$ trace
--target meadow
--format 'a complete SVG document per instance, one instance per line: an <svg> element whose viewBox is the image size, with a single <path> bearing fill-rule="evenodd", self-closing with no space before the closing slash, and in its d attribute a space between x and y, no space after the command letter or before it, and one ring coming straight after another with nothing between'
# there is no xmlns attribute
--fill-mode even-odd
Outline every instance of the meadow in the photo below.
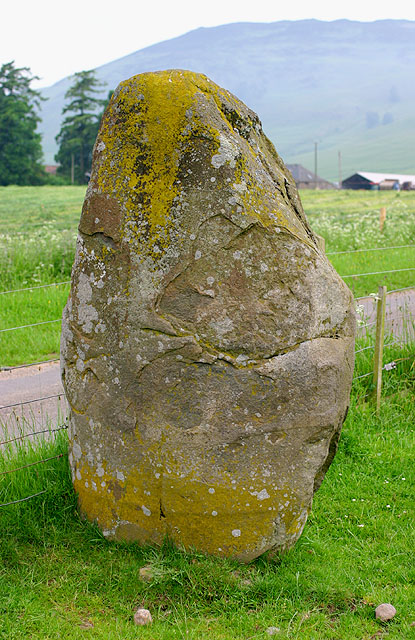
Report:
<svg viewBox="0 0 415 640"><path fill-rule="evenodd" d="M415 601L413 491L415 479L414 344L389 346L388 357L398 364L386 377L380 414L370 401L371 378L358 378L371 368L372 350L364 350L357 355L350 410L344 426L338 452L314 501L313 510L296 547L274 559L260 558L248 565L173 548L167 539L162 547L108 543L95 527L79 518L67 463L67 434L61 430L52 441L30 444L29 440L0 447L0 505L41 492L31 500L0 508L0 638L6 640L68 638L170 640L259 640L267 638L272 627L276 638L295 640L409 640L415 636ZM25 287L29 290L1 296L1 328L58 318L68 292L67 285L38 289L33 287L69 279L75 238L84 189L76 187L6 188L0 190L1 291ZM326 239L326 253L415 243L415 193L301 192L304 207L314 230ZM57 357L60 322L0 334L1 365ZM414 248L351 254L328 255L341 274L414 267ZM414 284L414 271L353 279L355 296L376 291L379 283L385 282L390 290ZM388 624L375 620L374 607L383 602L391 602L398 612ZM133 623L133 613L140 605L151 610L154 622L150 627L136 628ZM378 219L380 206L388 207L384 231L380 233ZM371 337L363 337L358 346L363 348ZM47 463L26 467L49 457Z"/></svg>

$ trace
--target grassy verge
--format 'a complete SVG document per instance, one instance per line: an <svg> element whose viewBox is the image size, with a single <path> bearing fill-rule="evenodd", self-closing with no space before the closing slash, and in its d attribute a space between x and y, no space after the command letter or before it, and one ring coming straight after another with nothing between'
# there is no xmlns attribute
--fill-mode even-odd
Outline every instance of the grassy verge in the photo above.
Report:
<svg viewBox="0 0 415 640"><path fill-rule="evenodd" d="M208 557L200 553L185 553L166 543L163 547L114 544L104 540L97 529L79 519L65 456L10 474L0 475L0 504L47 489L46 493L27 502L0 508L0 638L7 640L67 638L175 640L179 639L242 640L268 638L267 627L279 627L277 638L313 640L356 640L378 638L401 640L412 638L415 619L413 490L415 480L414 441L415 406L413 402L414 370L412 360L403 360L415 347L408 344L405 353L392 347L390 356L399 362L397 369L388 373L387 394L378 417L371 404L360 402L370 389L366 379L355 381L350 412L345 424L337 456L315 498L312 513L295 548L274 560L259 559L247 566L232 561ZM66 452L66 432L60 432L54 442L8 450L0 460L0 472ZM374 607L383 602L390 602L397 608L397 616L387 625L374 620ZM131 619L137 607L150 608L154 621L152 627L136 628ZM371 360L366 351L359 354L356 373L365 372ZM143 582L139 573L141 567L149 567L152 578Z"/></svg>

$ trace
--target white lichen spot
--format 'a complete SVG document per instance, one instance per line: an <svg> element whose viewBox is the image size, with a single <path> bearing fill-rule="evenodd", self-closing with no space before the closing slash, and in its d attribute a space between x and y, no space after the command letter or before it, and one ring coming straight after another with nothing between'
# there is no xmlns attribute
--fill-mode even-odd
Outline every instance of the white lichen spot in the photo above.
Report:
<svg viewBox="0 0 415 640"><path fill-rule="evenodd" d="M160 353L164 351L164 346L162 341L158 341L157 346L159 354Z"/></svg>
<svg viewBox="0 0 415 640"><path fill-rule="evenodd" d="M195 260L199 260L200 259L202 255L200 250L196 250L194 258Z"/></svg>
<svg viewBox="0 0 415 640"><path fill-rule="evenodd" d="M160 473L155 473L156 480L157 479L161 478L160 477Z"/></svg>
<svg viewBox="0 0 415 640"><path fill-rule="evenodd" d="M214 494L215 493L215 489L211 487L208 489L208 491L210 494Z"/></svg>
<svg viewBox="0 0 415 640"><path fill-rule="evenodd" d="M104 469L103 467L99 467L96 472L98 477L102 477L104 474Z"/></svg>
<svg viewBox="0 0 415 640"><path fill-rule="evenodd" d="M242 255L241 251L237 250L233 252L233 258L236 260L240 260Z"/></svg>
<svg viewBox="0 0 415 640"><path fill-rule="evenodd" d="M217 511L213 510L212 512L212 516L217 516Z"/></svg>
<svg viewBox="0 0 415 640"><path fill-rule="evenodd" d="M97 224L101 221L100 220L99 218L95 218L95 224Z"/></svg>
<svg viewBox="0 0 415 640"><path fill-rule="evenodd" d="M192 241L196 239L196 235L192 233L190 236L190 240L192 240Z"/></svg>
<svg viewBox="0 0 415 640"><path fill-rule="evenodd" d="M215 280L216 279L212 276L208 276L206 279L208 285L210 285L210 286L214 284Z"/></svg>
<svg viewBox="0 0 415 640"><path fill-rule="evenodd" d="M116 471L116 478L121 481L124 481L125 479L125 477L123 473L119 471Z"/></svg>
<svg viewBox="0 0 415 640"><path fill-rule="evenodd" d="M267 264L263 262L261 262L260 267L261 272L264 273L267 271L269 271L269 268Z"/></svg>
<svg viewBox="0 0 415 640"><path fill-rule="evenodd" d="M104 481L102 482L101 483L101 487L104 488L105 488L106 484L106 482Z"/></svg>
<svg viewBox="0 0 415 640"><path fill-rule="evenodd" d="M243 181L239 182L241 183L235 183L232 185L233 189L239 193L242 193L246 191L247 190L247 186L245 182Z"/></svg>
<svg viewBox="0 0 415 640"><path fill-rule="evenodd" d="M105 150L106 146L104 142L102 141L100 141L97 146L96 149L98 152L101 152Z"/></svg>
<svg viewBox="0 0 415 640"><path fill-rule="evenodd" d="M74 459L77 461L81 458L82 454L82 450L79 444L75 442L72 447L72 451Z"/></svg>
<svg viewBox="0 0 415 640"><path fill-rule="evenodd" d="M80 358L78 358L76 362L76 369L81 373L84 371L85 367L84 361Z"/></svg>
<svg viewBox="0 0 415 640"><path fill-rule="evenodd" d="M220 145L217 154L213 155L211 160L211 164L217 169L224 165L225 163L229 163L230 167L233 168L235 167L235 159L238 153L238 151L234 146L231 140L227 139L223 134L219 134Z"/></svg>
<svg viewBox="0 0 415 640"><path fill-rule="evenodd" d="M144 515L149 516L151 516L151 512L148 508L143 505L141 506L143 507L141 507L144 514Z"/></svg>
<svg viewBox="0 0 415 640"><path fill-rule="evenodd" d="M236 529L232 530L232 536L235 537L240 537L241 535L241 530L239 529Z"/></svg>
<svg viewBox="0 0 415 640"><path fill-rule="evenodd" d="M213 175L210 179L211 182L215 182L216 180L216 179Z"/></svg>
<svg viewBox="0 0 415 640"><path fill-rule="evenodd" d="M262 500L266 499L270 497L266 489L264 489L259 492L258 492L257 496L256 496L258 500Z"/></svg>
<svg viewBox="0 0 415 640"><path fill-rule="evenodd" d="M76 478L79 480L83 479L82 478L81 474L79 469L77 469L76 472Z"/></svg>

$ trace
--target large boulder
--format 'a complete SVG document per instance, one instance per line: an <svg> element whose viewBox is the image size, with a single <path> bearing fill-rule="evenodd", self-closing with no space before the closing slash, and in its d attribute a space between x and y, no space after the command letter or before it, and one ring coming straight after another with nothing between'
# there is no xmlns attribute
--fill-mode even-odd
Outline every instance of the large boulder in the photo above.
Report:
<svg viewBox="0 0 415 640"><path fill-rule="evenodd" d="M293 179L264 133L257 116L235 97L201 74L173 70L135 76L119 85L105 113L94 149L93 167L81 217L71 293L64 312L62 335L62 376L70 407L70 462L81 512L97 523L107 537L158 543L167 535L178 544L248 561L269 550L277 551L291 546L301 534L315 493L334 455L347 408L352 377L355 327L352 295L322 252L306 220Z"/></svg>

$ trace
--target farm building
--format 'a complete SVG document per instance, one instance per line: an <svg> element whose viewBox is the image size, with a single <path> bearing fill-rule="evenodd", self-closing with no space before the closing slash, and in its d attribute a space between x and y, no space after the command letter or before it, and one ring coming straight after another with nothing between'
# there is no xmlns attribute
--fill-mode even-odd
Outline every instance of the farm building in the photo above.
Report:
<svg viewBox="0 0 415 640"><path fill-rule="evenodd" d="M335 185L318 176L301 165L299 164L287 164L286 166L291 173L293 177L296 184L297 188L328 189L334 189Z"/></svg>
<svg viewBox="0 0 415 640"><path fill-rule="evenodd" d="M357 172L342 182L342 189L366 189L371 190L382 189L380 190L402 189L406 190L415 189L415 175L397 174L389 174L369 172Z"/></svg>
<svg viewBox="0 0 415 640"><path fill-rule="evenodd" d="M58 167L58 165L45 165L44 168L46 173L52 175L56 175Z"/></svg>

